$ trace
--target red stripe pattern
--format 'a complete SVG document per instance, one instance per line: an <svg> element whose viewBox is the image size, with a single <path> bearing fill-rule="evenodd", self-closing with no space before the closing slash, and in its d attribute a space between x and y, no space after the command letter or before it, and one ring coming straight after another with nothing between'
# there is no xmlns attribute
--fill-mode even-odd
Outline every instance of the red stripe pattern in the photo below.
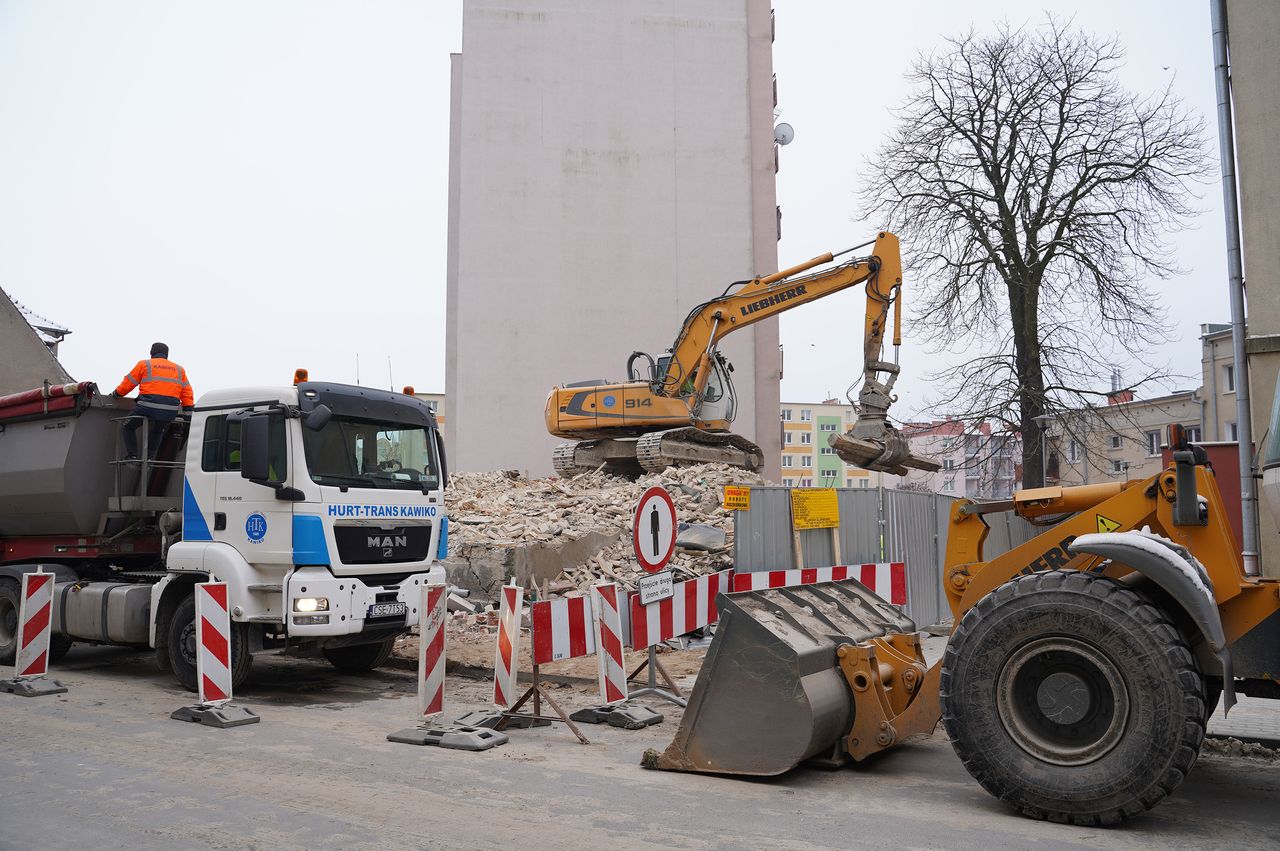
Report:
<svg viewBox="0 0 1280 851"><path fill-rule="evenodd" d="M36 677L48 674L48 650L50 638L52 603L54 587L54 574L39 572L23 575L22 594L19 609L18 645L15 661L15 674L20 677Z"/></svg>
<svg viewBox="0 0 1280 851"><path fill-rule="evenodd" d="M892 605L902 606L907 604L908 596L905 562L884 563L774 571L736 572L732 579L732 592L740 592L855 579Z"/></svg>
<svg viewBox="0 0 1280 851"><path fill-rule="evenodd" d="M420 603L419 670L419 720L428 720L442 714L445 676L445 628L447 601L444 584L423 586Z"/></svg>
<svg viewBox="0 0 1280 851"><path fill-rule="evenodd" d="M532 661L538 665L594 654L596 647L592 622L592 609L588 597L581 596L533 602L531 609L532 639Z"/></svg>
<svg viewBox="0 0 1280 851"><path fill-rule="evenodd" d="M228 591L226 583L216 582L207 582L195 585L197 641L197 677L199 685L199 697L202 704L222 703L232 699L232 687L230 665L230 618L228 608Z"/></svg>
<svg viewBox="0 0 1280 851"><path fill-rule="evenodd" d="M508 709L515 700L516 667L519 656L520 620L523 603L523 588L511 585L502 587L499 622L495 651L495 674L493 704L499 708Z"/></svg>
<svg viewBox="0 0 1280 851"><path fill-rule="evenodd" d="M626 700L627 693L621 601L623 600L616 583L601 583L592 587L593 615L596 638L600 694L605 704Z"/></svg>
<svg viewBox="0 0 1280 851"><path fill-rule="evenodd" d="M631 646L639 650L693 631L719 620L715 596L729 591L733 570L727 570L675 584L673 597L645 606L641 605L638 593L631 595Z"/></svg>

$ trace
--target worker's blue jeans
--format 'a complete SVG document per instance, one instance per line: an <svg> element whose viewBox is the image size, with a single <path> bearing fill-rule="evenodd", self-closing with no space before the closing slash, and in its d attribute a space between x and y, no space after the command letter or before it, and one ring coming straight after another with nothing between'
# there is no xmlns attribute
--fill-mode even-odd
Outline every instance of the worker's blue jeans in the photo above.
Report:
<svg viewBox="0 0 1280 851"><path fill-rule="evenodd" d="M139 415L135 415L129 418L122 427L122 438L127 458L139 458L139 451L137 443L137 431L145 420L148 424L147 446L149 460L155 459L166 430L172 420L162 420Z"/></svg>

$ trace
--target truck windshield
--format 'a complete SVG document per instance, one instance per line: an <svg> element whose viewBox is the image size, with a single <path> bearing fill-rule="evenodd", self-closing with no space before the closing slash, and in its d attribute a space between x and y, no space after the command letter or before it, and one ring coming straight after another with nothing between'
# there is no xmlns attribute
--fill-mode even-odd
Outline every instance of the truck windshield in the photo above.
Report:
<svg viewBox="0 0 1280 851"><path fill-rule="evenodd" d="M432 436L425 428L334 417L319 431L303 429L305 457L311 477L317 484L363 488L434 489L440 487L438 467Z"/></svg>

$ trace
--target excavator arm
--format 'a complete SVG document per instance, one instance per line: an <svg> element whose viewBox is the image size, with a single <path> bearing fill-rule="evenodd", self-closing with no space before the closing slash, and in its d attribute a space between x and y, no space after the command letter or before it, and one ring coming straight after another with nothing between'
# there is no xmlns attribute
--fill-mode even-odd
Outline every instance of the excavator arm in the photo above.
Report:
<svg viewBox="0 0 1280 851"><path fill-rule="evenodd" d="M659 395L676 396L702 392L710 373L711 359L719 342L732 332L867 281L867 297L864 339L864 378L877 379L873 365L879 365L890 309L894 314L894 346L900 346L900 306L902 273L898 239L893 233L881 232L875 240L834 255L828 252L801 264L745 283L738 291L705 302L689 313L675 340L670 357L658 380L661 386L655 390ZM855 258L805 277L796 276L868 245L874 246L869 256Z"/></svg>

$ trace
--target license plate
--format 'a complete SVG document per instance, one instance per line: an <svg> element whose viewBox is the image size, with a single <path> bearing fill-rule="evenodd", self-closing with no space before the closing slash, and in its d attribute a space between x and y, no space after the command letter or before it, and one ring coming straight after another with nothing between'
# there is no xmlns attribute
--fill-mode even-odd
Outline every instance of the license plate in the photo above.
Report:
<svg viewBox="0 0 1280 851"><path fill-rule="evenodd" d="M385 603L370 605L368 611L367 618L375 618L405 615L407 612L407 604L403 602L398 602L394 603Z"/></svg>

